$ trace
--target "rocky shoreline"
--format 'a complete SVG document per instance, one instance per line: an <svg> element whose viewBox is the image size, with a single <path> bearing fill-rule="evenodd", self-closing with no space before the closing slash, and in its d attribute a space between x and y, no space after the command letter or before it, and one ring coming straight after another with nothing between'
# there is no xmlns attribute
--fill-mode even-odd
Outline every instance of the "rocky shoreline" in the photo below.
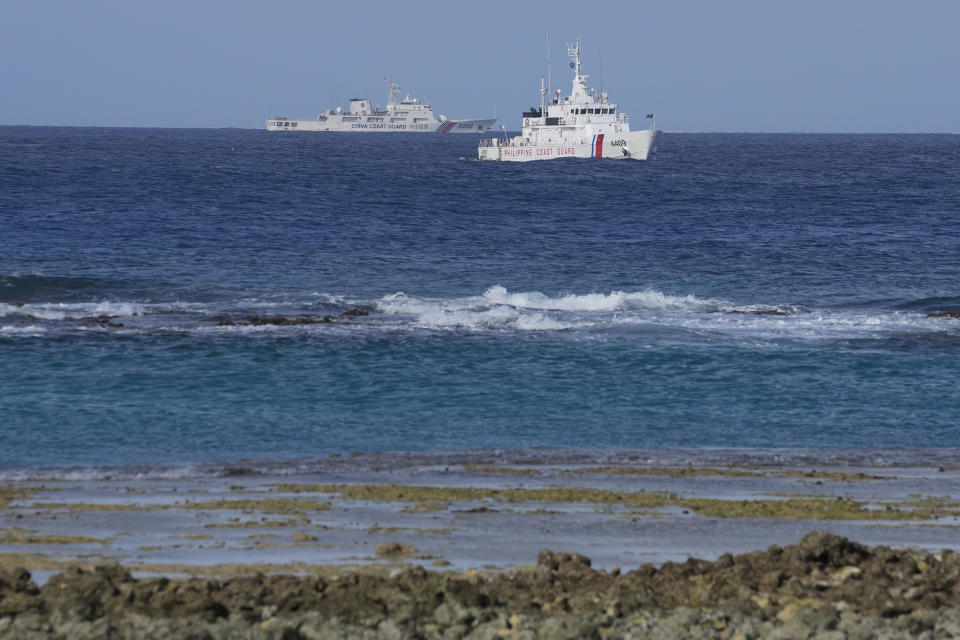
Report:
<svg viewBox="0 0 960 640"><path fill-rule="evenodd" d="M0 487L0 638L473 638L621 638L826 639L960 637L960 471L944 453L885 465L882 457L838 458L821 465L760 453L747 458L720 453L694 464L668 455L538 452L332 456L280 474L233 465L214 473L140 478L124 469L93 477L25 478Z"/></svg>
<svg viewBox="0 0 960 640"><path fill-rule="evenodd" d="M579 554L541 551L536 564L503 572L437 572L414 566L381 571L299 575L258 575L229 578L135 578L121 565L101 565L91 568L71 567L38 587L24 568L0 568L0 638L276 638L280 639L361 638L497 639L502 638L715 638L730 639L847 638L960 638L960 554L868 547L831 533L809 533L797 544L738 555L725 554L713 561L690 559L683 563L647 564L630 571L593 569L589 559Z"/></svg>

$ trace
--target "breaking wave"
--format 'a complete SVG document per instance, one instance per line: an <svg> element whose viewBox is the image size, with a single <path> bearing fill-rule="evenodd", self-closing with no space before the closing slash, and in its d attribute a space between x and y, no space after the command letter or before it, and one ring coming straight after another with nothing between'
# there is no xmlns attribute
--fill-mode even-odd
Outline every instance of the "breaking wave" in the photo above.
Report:
<svg viewBox="0 0 960 640"><path fill-rule="evenodd" d="M698 298L694 296L672 296L651 290L636 292L615 291L610 293L568 294L552 297L540 292L511 292L497 284L478 296L448 299L436 299L413 297L401 292L386 296L375 303L376 309L383 314L410 317L413 323L421 327L484 329L500 328L533 331L557 330L601 326L610 322L612 315L619 312L632 313L648 311L704 312L719 307L720 301Z"/></svg>
<svg viewBox="0 0 960 640"><path fill-rule="evenodd" d="M164 308L159 306L128 302L73 303L67 302L55 303L33 303L0 305L0 317L22 316L42 320L78 320L86 317L106 315L117 317L128 317L146 314L150 308L159 309Z"/></svg>
<svg viewBox="0 0 960 640"><path fill-rule="evenodd" d="M778 301L744 304L722 299L670 294L652 289L598 293L548 295L539 291L512 291L496 284L477 295L457 297L419 296L398 292L371 299L315 292L295 300L253 296L216 302L66 301L0 302L0 336L34 337L58 335L75 331L103 331L126 334L171 332L204 335L252 336L294 332L315 334L368 336L394 332L467 332L536 333L570 331L632 333L654 339L665 331L681 334L694 341L746 341L898 339L916 337L960 343L960 319L948 315L936 318L929 309L953 307L954 299L878 303L847 308L814 308L801 304Z"/></svg>
<svg viewBox="0 0 960 640"><path fill-rule="evenodd" d="M660 292L649 290L634 293L617 291L606 294L601 293L576 295L570 294L557 297L550 297L538 292L525 292L511 293L501 286L493 286L483 294L483 298L493 304L502 304L524 309L540 309L566 311L613 311L631 309L654 309L701 310L717 303L713 301L700 299L690 295L680 297L667 295Z"/></svg>

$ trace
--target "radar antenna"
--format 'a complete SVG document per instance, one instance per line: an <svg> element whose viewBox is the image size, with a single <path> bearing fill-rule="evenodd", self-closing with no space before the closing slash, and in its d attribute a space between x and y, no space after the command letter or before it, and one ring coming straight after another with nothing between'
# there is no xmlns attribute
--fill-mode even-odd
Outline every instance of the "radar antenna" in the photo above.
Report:
<svg viewBox="0 0 960 640"><path fill-rule="evenodd" d="M573 60L570 64L571 68L573 68L576 76L581 76L581 62L580 58L581 54L581 48L580 35L574 44L567 44L567 55Z"/></svg>
<svg viewBox="0 0 960 640"><path fill-rule="evenodd" d="M590 100L593 91L586 86L585 81L589 76L582 74L581 53L581 36L578 37L575 43L567 45L567 54L571 59L570 66L574 71L571 95L569 99L574 103L578 104L591 101Z"/></svg>

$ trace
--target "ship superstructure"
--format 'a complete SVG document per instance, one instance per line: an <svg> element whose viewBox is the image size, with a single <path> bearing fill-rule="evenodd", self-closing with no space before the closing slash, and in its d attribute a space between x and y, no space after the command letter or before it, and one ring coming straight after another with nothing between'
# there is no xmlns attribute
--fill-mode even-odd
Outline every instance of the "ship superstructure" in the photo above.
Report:
<svg viewBox="0 0 960 640"><path fill-rule="evenodd" d="M561 96L560 89L548 98L542 75L540 91L541 105L523 113L522 128L520 136L486 139L482 140L478 149L478 159L483 160L508 161L526 161L569 157L620 158L645 159L654 149L659 132L656 128L654 114L647 114L653 122L649 129L630 131L629 115L618 110L618 105L610 102L607 92L598 92L586 85L587 75L583 74L581 63L581 45L579 37L574 44L567 45L567 54L570 58L573 71L572 89L568 96Z"/></svg>
<svg viewBox="0 0 960 640"><path fill-rule="evenodd" d="M400 87L386 78L388 91L387 106L373 105L369 98L351 98L346 113L339 107L323 111L316 119L293 119L285 117L272 117L267 120L267 131L392 132L455 133L475 133L488 131L496 122L495 118L483 119L451 120L443 115L435 118L430 103L413 98L409 94L399 99Z"/></svg>

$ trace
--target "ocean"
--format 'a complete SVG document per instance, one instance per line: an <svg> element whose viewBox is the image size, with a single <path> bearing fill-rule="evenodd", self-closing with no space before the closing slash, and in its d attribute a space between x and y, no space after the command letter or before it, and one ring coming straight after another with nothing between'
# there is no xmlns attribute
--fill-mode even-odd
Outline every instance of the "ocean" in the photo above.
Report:
<svg viewBox="0 0 960 640"><path fill-rule="evenodd" d="M0 127L0 479L302 470L329 455L384 452L603 452L671 452L678 460L758 451L769 457L899 464L960 452L960 318L935 314L960 310L960 135L664 134L651 161L565 160L513 164L472 162L479 136L282 134L253 130Z"/></svg>

